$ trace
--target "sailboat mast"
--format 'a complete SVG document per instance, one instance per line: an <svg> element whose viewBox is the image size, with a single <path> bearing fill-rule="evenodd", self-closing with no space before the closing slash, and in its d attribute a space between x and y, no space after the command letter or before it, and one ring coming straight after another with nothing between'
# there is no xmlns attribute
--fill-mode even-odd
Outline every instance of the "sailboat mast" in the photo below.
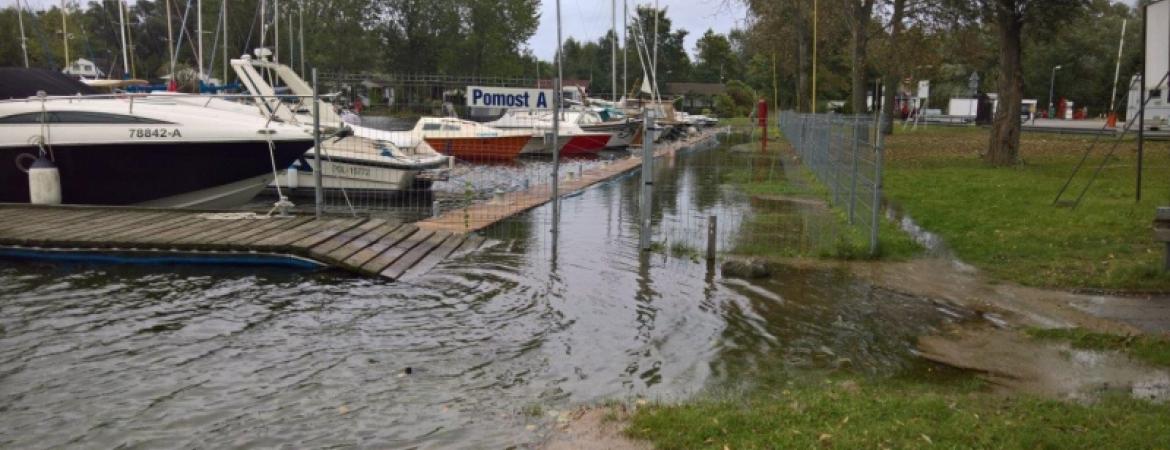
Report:
<svg viewBox="0 0 1170 450"><path fill-rule="evenodd" d="M301 0L299 4L298 14L299 20L298 28L299 36L299 47L300 73L305 74L304 37L304 31L303 12L304 0Z"/></svg>
<svg viewBox="0 0 1170 450"><path fill-rule="evenodd" d="M288 61L290 69L295 59L294 56L295 43L294 36L293 20L292 9L291 6L286 10L288 34Z"/></svg>
<svg viewBox="0 0 1170 450"><path fill-rule="evenodd" d="M24 29L23 25L22 12L20 4L20 0L16 0L16 5L18 18L18 22L20 30L21 38L21 46L23 57L24 64L25 68L29 68L29 63L27 51L27 40Z"/></svg>
<svg viewBox="0 0 1170 450"><path fill-rule="evenodd" d="M68 39L67 22L67 13L65 0L61 1L62 32L64 55L64 66L68 67L70 63Z"/></svg>
<svg viewBox="0 0 1170 450"><path fill-rule="evenodd" d="M119 12L119 21L123 63L123 79L128 79L130 73L128 56L126 35L125 14L125 6L122 0L115 0L118 2Z"/></svg>
<svg viewBox="0 0 1170 450"><path fill-rule="evenodd" d="M167 37L169 56L169 72L172 82L175 82L174 78L175 74L175 66L176 62L175 57L175 52L173 39L173 35L171 5L171 0L163 0L165 4L166 8Z"/></svg>
<svg viewBox="0 0 1170 450"><path fill-rule="evenodd" d="M259 16L260 24L260 49L265 47L267 27L266 14L266 0L261 0L260 5L260 12Z"/></svg>
<svg viewBox="0 0 1170 450"><path fill-rule="evenodd" d="M616 22L616 0L611 0L611 30L612 34L611 49L611 101L617 101L617 95L616 82L617 78L616 69L616 53L617 45Z"/></svg>
<svg viewBox="0 0 1170 450"><path fill-rule="evenodd" d="M653 52L651 61L652 71L655 75L653 90L656 92L657 90L656 76L657 72L657 60L659 33L659 19L660 11L658 7L658 0L655 0L654 11L654 31Z"/></svg>
<svg viewBox="0 0 1170 450"><path fill-rule="evenodd" d="M198 79L201 85L204 78L203 51L203 37L202 14L202 0L197 0L196 4L197 10L197 53Z"/></svg>
<svg viewBox="0 0 1170 450"><path fill-rule="evenodd" d="M228 25L227 0L223 0L222 9L223 30L222 34L223 42L223 78L220 84L226 84L228 80L229 50L228 39Z"/></svg>
<svg viewBox="0 0 1170 450"><path fill-rule="evenodd" d="M280 11L279 4L279 0L274 0L273 5L274 10L273 15L274 45L273 58L273 62L279 63L280 49L279 39L280 35L279 24L280 26L279 15Z"/></svg>

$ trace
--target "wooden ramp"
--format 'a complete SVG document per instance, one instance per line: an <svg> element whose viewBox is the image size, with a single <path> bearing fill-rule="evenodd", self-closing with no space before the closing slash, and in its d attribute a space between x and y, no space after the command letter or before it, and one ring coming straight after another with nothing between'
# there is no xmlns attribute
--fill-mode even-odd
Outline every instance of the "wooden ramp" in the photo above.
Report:
<svg viewBox="0 0 1170 450"><path fill-rule="evenodd" d="M307 216L267 217L251 213L223 212L197 212L174 210L110 207L0 205L0 246L26 249L186 252L192 253L288 255L307 259L362 274L396 280L423 274L453 253L473 250L483 243L483 238L445 231L424 230L415 225L374 218L324 218L319 221Z"/></svg>

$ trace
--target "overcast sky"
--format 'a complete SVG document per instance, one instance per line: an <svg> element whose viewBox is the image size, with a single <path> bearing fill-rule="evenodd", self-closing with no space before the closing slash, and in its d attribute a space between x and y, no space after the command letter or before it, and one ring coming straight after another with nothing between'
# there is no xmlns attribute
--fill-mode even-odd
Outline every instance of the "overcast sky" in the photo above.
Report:
<svg viewBox="0 0 1170 450"><path fill-rule="evenodd" d="M672 20L674 29L682 28L689 32L686 41L686 50L693 55L696 41L709 27L719 33L726 33L733 28L742 27L747 10L739 0L659 0L659 8L667 8L666 17ZM604 35L611 27L611 0L561 0L562 39L571 37L580 41L593 41ZM529 41L529 46L539 58L551 61L555 53L556 25L556 0L542 0L540 25L536 33ZM617 0L617 20L619 30L622 25L622 0ZM642 1L626 0L631 15L637 4L653 4Z"/></svg>

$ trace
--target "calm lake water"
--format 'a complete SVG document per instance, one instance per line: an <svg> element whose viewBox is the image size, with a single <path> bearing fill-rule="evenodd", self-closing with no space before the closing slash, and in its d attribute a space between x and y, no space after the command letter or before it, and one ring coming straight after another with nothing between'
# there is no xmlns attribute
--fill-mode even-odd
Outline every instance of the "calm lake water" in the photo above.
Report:
<svg viewBox="0 0 1170 450"><path fill-rule="evenodd" d="M489 231L492 243L482 251L451 260L413 283L391 283L326 271L216 267L65 265L29 262L0 262L0 448L221 447L501 447L539 443L561 410L609 399L684 399L707 390L748 386L766 374L842 369L866 373L892 373L917 363L910 350L914 337L944 323L966 319L966 313L871 286L836 270L782 269L770 278L749 281L725 278L700 259L637 251L637 175L603 184L562 202L559 233L550 233L551 207L541 207ZM653 211L660 234L702 248L705 217L717 214L728 246L752 211L751 201L708 170L729 151L721 146L689 152L658 165L659 200Z"/></svg>

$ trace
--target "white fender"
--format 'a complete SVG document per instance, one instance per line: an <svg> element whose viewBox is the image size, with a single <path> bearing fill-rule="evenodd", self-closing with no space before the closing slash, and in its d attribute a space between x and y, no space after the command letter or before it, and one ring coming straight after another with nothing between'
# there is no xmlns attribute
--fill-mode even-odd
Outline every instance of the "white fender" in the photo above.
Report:
<svg viewBox="0 0 1170 450"><path fill-rule="evenodd" d="M60 176L58 168L48 159L42 156L33 163L28 171L30 204L54 205L62 204Z"/></svg>

